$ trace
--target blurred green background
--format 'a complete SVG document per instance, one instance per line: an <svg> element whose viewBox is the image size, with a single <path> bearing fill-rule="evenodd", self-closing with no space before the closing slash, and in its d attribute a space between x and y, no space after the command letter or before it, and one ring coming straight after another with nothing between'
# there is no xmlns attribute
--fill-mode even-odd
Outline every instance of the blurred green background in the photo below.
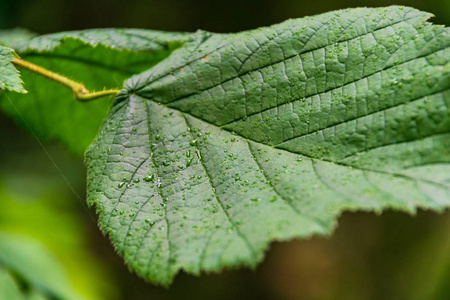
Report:
<svg viewBox="0 0 450 300"><path fill-rule="evenodd" d="M59 286L64 286L66 290L61 292L88 299L259 299L375 299L450 299L450 212L440 214L420 211L415 217L390 211L379 215L364 213L345 213L339 220L339 227L332 237L273 244L264 262L255 270L229 270L219 274L207 274L197 277L180 274L172 287L168 290L148 284L129 271L97 228L95 212L87 209L85 203L85 169L82 158L70 157L57 144L49 143L43 145L0 112L0 232L7 233L29 246L30 260L36 262L44 258L33 247L34 243L41 245L59 267L62 275L56 276ZM362 6L385 6L395 4L412 6L436 14L435 23L450 25L450 0L371 1L341 0L314 1L272 0L230 0L226 1L176 0L145 1L141 0L0 0L0 28L24 27L39 33L44 33L102 27L133 27L177 31L193 31L200 29L218 32L234 32L273 24L289 18L296 18L342 8ZM28 283L46 280L39 276L24 278L17 274L12 274L20 289L29 289ZM0 237L0 261L10 244ZM0 292L7 282L0 269ZM26 260L13 251L22 265L26 264Z"/></svg>

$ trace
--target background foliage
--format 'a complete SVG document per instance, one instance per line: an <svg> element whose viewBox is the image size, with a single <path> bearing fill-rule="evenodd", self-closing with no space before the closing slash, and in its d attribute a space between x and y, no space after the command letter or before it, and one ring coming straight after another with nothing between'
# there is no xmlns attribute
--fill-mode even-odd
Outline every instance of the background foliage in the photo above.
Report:
<svg viewBox="0 0 450 300"><path fill-rule="evenodd" d="M67 156L57 145L45 144L45 151L33 137L23 132L8 117L0 116L0 230L30 236L46 247L64 267L75 289L89 299L180 299L193 294L199 299L448 299L450 292L450 214L420 212L416 217L394 212L384 213L380 216L364 213L347 213L339 219L340 227L331 239L313 239L309 241L274 244L265 261L255 272L247 270L228 271L218 275L204 275L199 278L184 276L178 277L171 289L167 290L149 285L127 271L122 260L113 251L108 240L102 237L92 217L94 213L84 210L85 170L81 159ZM232 1L169 0L165 1L119 0L76 1L34 0L0 0L0 27L7 28L20 26L42 33L101 27L135 27L165 30L194 31L199 28L219 32L233 32L276 23L291 17L300 17L346 7L403 4L434 13L434 23L450 25L450 2L445 0L417 1L294 1L288 0ZM83 200L77 198L46 155L46 150Z"/></svg>

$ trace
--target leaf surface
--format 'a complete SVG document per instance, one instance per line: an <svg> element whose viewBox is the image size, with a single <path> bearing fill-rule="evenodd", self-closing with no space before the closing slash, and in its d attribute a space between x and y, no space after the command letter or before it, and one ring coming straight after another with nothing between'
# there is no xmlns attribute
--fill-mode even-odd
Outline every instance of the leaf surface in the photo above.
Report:
<svg viewBox="0 0 450 300"><path fill-rule="evenodd" d="M12 29L0 30L0 45L8 47L15 47L13 46L19 43L24 42L36 36L36 34L25 29L21 28L14 28Z"/></svg>
<svg viewBox="0 0 450 300"><path fill-rule="evenodd" d="M0 42L6 40L22 58L58 73L68 76L72 79L84 83L89 91L96 91L121 87L125 79L152 66L170 54L173 50L182 45L189 35L182 33L169 33L135 29L98 29L69 32L40 36L31 39L19 38L17 34L10 34L19 41L15 44L8 39L0 39ZM64 145L74 154L81 156L94 138L110 107L112 101L108 98L88 103L81 103L75 100L70 90L48 79L25 70L21 69L21 74L29 93L25 95L13 93L8 93L0 99L0 105L6 113L12 116L21 124L30 129L42 140L55 139L59 141Z"/></svg>
<svg viewBox="0 0 450 300"><path fill-rule="evenodd" d="M99 135L86 154L88 170L88 202L98 208L100 225L133 270L150 281L167 285L180 270L193 274L241 265L254 266L261 261L270 242L330 234L336 225L336 219L343 210L379 211L388 208L414 213L417 208L441 210L450 205L450 41L448 28L427 23L430 14L404 7L348 9L296 20L237 34L213 35L203 32L196 33L191 40L153 68L129 80L118 97Z"/></svg>
<svg viewBox="0 0 450 300"><path fill-rule="evenodd" d="M8 90L21 93L27 93L22 86L22 81L20 77L19 73L12 64L13 56L14 51L11 48L0 46L0 90Z"/></svg>

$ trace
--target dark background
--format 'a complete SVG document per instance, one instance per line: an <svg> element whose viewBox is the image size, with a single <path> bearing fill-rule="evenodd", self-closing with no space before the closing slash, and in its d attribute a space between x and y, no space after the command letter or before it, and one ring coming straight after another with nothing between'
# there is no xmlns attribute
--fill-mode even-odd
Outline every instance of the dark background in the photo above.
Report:
<svg viewBox="0 0 450 300"><path fill-rule="evenodd" d="M296 18L348 7L402 5L410 6L434 13L436 17L433 22L448 25L450 21L450 0L405 0L401 1L383 0L303 0L218 0L214 1L196 0L90 0L1 0L1 14L0 27L7 28L21 26L39 33L48 33L60 31L104 27L132 27L172 31L193 31L200 29L217 32L234 32L269 25L283 21L289 18Z"/></svg>
<svg viewBox="0 0 450 300"><path fill-rule="evenodd" d="M82 234L91 259L98 263L87 265L81 272L103 274L90 289L97 289L91 299L309 299L353 299L357 300L420 299L450 299L450 213L419 212L415 217L391 211L379 215L364 213L345 213L339 220L340 226L330 239L314 238L308 241L295 241L288 243L274 243L265 260L256 270L236 270L194 277L183 274L177 277L173 286L168 290L148 284L128 271L121 258L115 254L107 239L102 237L92 218L95 214L86 211L85 204L70 191L69 185L83 198L85 189L85 170L82 159L67 156L56 144L48 143L44 145L20 128L8 117L0 113L0 188L18 197L40 195L54 199L57 213L72 212L82 226ZM102 27L130 27L174 31L193 31L200 29L217 32L234 32L273 24L289 18L296 18L342 8L364 6L383 6L400 4L435 13L434 23L450 25L450 0L370 1L343 0L311 1L267 0L191 1L173 0L145 1L141 0L0 0L0 28L24 27L38 33L44 33ZM61 170L62 175L54 166L52 159ZM62 174L69 180L68 187ZM0 230L3 223L0 216Z"/></svg>

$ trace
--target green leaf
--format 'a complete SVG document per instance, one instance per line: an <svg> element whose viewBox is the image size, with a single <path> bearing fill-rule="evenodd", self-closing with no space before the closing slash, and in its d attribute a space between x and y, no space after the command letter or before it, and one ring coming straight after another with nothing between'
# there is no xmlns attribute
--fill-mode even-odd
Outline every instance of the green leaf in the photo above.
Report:
<svg viewBox="0 0 450 300"><path fill-rule="evenodd" d="M0 296L4 298L5 299L26 299L21 293L19 284L16 282L14 277L5 269L0 266L0 282L2 282L2 285L0 285Z"/></svg>
<svg viewBox="0 0 450 300"><path fill-rule="evenodd" d="M67 276L59 263L51 253L39 243L29 237L8 233L0 232L0 277L9 277L7 282L2 281L2 285L5 284L4 288L0 288L0 296L4 299L33 299L38 296L43 299L83 299L73 288L68 280ZM13 273L28 286L30 291L25 293L19 290L16 282L16 287L11 283L12 277ZM22 297L7 298L11 295L23 294Z"/></svg>
<svg viewBox="0 0 450 300"><path fill-rule="evenodd" d="M26 291L20 284L28 284L23 282L19 282L18 278L14 273L0 265L0 283L1 281L0 290L0 299L27 300L50 300L52 299L33 287L27 287Z"/></svg>
<svg viewBox="0 0 450 300"><path fill-rule="evenodd" d="M89 90L94 91L106 88L116 88L122 86L124 80L132 75L147 69L166 57L175 49L183 44L189 35L182 33L170 33L133 29L99 29L92 30L69 32L40 36L14 44L15 51L24 59L84 83ZM96 134L110 107L111 102L108 98L88 103L80 103L75 100L70 90L48 79L25 70L20 69L25 84L25 88L30 92L26 95L8 93L0 99L0 105L6 113L12 116L21 124L33 132L42 140L55 139L59 141L73 153L81 156Z"/></svg>
<svg viewBox="0 0 450 300"><path fill-rule="evenodd" d="M22 86L22 81L20 77L19 73L12 64L13 56L14 51L10 48L0 46L0 90L8 90L17 92L22 93L27 93Z"/></svg>
<svg viewBox="0 0 450 300"><path fill-rule="evenodd" d="M110 273L99 258L90 251L89 247L90 242L85 221L79 215L79 202L73 201L48 178L30 178L22 172L4 167L0 173L0 233L19 237L25 235L46 252L64 273L64 280L70 283L70 295L74 289L79 298L87 299L116 299L117 292ZM34 265L34 260L40 260L40 254L27 254L33 265L28 266L29 261L19 256L10 257L8 264L12 273L19 271L11 264L18 264L28 272ZM3 296L0 288L0 299L18 299L16 298ZM16 245L25 248L29 247L27 241ZM59 284L50 280L51 286ZM26 165L31 165L25 161L21 161ZM44 260L43 265L49 265Z"/></svg>
<svg viewBox="0 0 450 300"><path fill-rule="evenodd" d="M88 202L98 208L101 228L110 238L131 269L152 282L168 285L180 269L192 274L242 265L257 266L270 242L330 234L336 225L336 218L344 211L379 211L388 208L414 213L417 208L442 210L450 205L450 41L448 28L427 23L430 14L404 7L347 9L306 18L287 21L279 25L231 35L211 35L201 32L155 67L129 80L118 97L98 137L86 153L88 172Z"/></svg>
<svg viewBox="0 0 450 300"><path fill-rule="evenodd" d="M14 45L28 40L36 36L36 34L25 29L21 28L12 28L14 29L0 30L0 45L8 47L14 48Z"/></svg>

